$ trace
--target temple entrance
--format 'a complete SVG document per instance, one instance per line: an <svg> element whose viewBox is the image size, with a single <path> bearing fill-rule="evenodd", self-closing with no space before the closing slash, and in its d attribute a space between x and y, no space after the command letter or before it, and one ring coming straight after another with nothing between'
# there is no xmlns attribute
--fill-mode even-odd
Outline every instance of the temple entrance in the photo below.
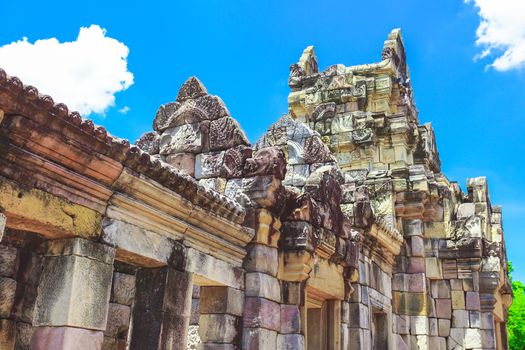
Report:
<svg viewBox="0 0 525 350"><path fill-rule="evenodd" d="M326 299L322 300L313 298L309 295L305 308L305 324L306 348L310 350L340 350L340 337L341 319L340 300Z"/></svg>
<svg viewBox="0 0 525 350"><path fill-rule="evenodd" d="M388 349L388 321L386 313L385 313L380 310L373 308L372 313L372 322L371 326L372 336L372 348L375 350L381 350Z"/></svg>

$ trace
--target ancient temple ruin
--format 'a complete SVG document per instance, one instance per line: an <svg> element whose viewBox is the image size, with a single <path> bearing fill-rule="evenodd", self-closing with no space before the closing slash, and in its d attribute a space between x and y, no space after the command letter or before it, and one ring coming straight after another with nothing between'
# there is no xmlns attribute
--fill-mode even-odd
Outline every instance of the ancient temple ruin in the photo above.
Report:
<svg viewBox="0 0 525 350"><path fill-rule="evenodd" d="M210 94L197 78L187 79L174 101L161 106L153 120L153 130L133 144L108 134L104 129L0 70L0 349L166 350L171 349L245 350L464 349L507 349L506 320L512 297L508 276L501 208L491 204L486 177L468 178L465 192L443 174L432 126L419 123L400 30L393 30L385 41L379 63L354 66L334 65L320 72L313 46L305 49L298 63L290 65L288 109L253 146L219 97Z"/></svg>

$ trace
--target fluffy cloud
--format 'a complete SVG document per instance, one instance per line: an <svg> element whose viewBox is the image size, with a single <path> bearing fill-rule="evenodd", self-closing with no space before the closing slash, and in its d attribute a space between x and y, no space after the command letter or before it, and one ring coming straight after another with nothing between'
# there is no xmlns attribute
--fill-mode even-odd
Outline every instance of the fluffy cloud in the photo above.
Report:
<svg viewBox="0 0 525 350"><path fill-rule="evenodd" d="M525 66L525 0L466 0L473 3L478 8L481 21L477 31L477 38L476 42L479 46L483 47L483 51L475 58L479 59L494 55L497 56L490 66L500 71L505 71Z"/></svg>
<svg viewBox="0 0 525 350"><path fill-rule="evenodd" d="M60 43L56 38L44 39L30 43L26 38L0 47L0 65L8 74L18 76L24 83L36 86L40 92L51 95L55 101L66 103L71 110L76 110L85 116L93 113L102 114L110 107L115 105L115 94L126 89L133 84L133 74L128 71L127 60L129 50L126 45L106 35L106 30L97 25L92 25L87 28L81 27L76 41Z"/></svg>

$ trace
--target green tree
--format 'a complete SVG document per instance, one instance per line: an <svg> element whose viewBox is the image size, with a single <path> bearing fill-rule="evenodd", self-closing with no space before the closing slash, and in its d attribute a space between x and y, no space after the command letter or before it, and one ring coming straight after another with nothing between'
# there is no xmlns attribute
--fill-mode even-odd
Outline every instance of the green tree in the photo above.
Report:
<svg viewBox="0 0 525 350"><path fill-rule="evenodd" d="M511 350L525 350L525 286L522 282L513 280L512 275L514 269L510 261L509 264L509 273L511 281L514 299L513 298L513 303L509 309L509 316L507 328L508 328L509 344Z"/></svg>

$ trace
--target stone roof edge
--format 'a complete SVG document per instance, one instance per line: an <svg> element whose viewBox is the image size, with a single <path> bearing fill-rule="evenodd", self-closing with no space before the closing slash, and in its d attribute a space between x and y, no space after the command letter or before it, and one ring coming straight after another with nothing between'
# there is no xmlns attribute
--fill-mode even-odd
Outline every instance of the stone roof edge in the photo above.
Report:
<svg viewBox="0 0 525 350"><path fill-rule="evenodd" d="M40 94L36 87L24 84L19 78L7 75L5 71L0 68L0 89L11 95L12 104L7 106L1 106L8 113L16 114L21 105L25 105L39 112L45 112L48 116L60 119L81 131L85 134L98 140L108 146L108 151L105 155L123 164L123 165L148 177L166 187L180 194L194 204L198 205L237 223L242 223L245 215L245 209L235 201L221 194L200 185L191 177L164 163L133 145L127 140L113 136L102 126L97 126L91 120L82 118L78 112L69 110L64 103L55 103L51 96Z"/></svg>

